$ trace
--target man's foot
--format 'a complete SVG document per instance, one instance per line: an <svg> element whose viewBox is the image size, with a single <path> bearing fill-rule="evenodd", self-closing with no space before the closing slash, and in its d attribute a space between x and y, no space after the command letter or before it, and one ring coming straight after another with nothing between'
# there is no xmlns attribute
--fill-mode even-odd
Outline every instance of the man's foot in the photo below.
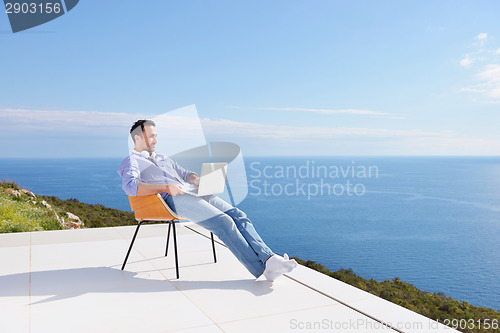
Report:
<svg viewBox="0 0 500 333"><path fill-rule="evenodd" d="M271 256L266 262L266 267L263 274L267 280L272 281L280 277L284 274L290 272L297 266L297 263L294 259L290 260L286 252L283 257L276 255Z"/></svg>

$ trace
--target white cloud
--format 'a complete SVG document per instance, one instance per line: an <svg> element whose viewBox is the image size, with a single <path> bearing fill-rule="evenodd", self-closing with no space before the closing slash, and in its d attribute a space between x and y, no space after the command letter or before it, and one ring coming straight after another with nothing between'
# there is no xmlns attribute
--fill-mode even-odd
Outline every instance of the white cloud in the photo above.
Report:
<svg viewBox="0 0 500 333"><path fill-rule="evenodd" d="M398 130L367 128L359 128L337 127L336 128L316 126L305 127L297 126L287 126L235 121L222 119L216 120L204 118L202 122L203 127L207 135L238 137L244 136L258 138L269 138L283 141L296 140L310 140L336 138L390 138L413 137L450 137L450 132L427 132L420 130Z"/></svg>
<svg viewBox="0 0 500 333"><path fill-rule="evenodd" d="M495 99L500 99L500 64L488 64L482 72L480 72L477 76L479 80L484 82L478 86L482 93L486 94L489 97Z"/></svg>
<svg viewBox="0 0 500 333"><path fill-rule="evenodd" d="M307 126L287 126L219 119L203 118L201 122L205 134L210 141L221 140L241 143L259 153L268 154L279 154L288 149L287 153L298 155L310 153L349 154L407 154L411 155L448 154L497 154L500 149L500 141L458 137L455 133L448 131L427 131L420 129L400 129L345 127ZM121 146L120 141L126 135L130 126L136 119L149 117L139 114L130 114L89 111L39 110L0 108L0 118L5 129L0 133L2 140L11 140L12 134L19 130L25 130L31 140L37 140L41 142L58 142L62 140L68 144L78 142L79 138L74 138L73 134L82 133L87 137L98 139L104 136L117 138L116 144ZM169 125L189 129L187 124L193 124L192 119L180 117L169 119ZM484 78L498 82L497 69L493 67L483 73ZM23 151L31 148L17 147ZM169 140L162 140L170 144ZM56 149L58 145L51 148Z"/></svg>
<svg viewBox="0 0 500 333"><path fill-rule="evenodd" d="M250 137L272 138L284 140L306 140L314 138L363 137L382 138L416 136L447 136L450 134L443 132L426 132L419 130L397 130L339 127L335 128L316 126L307 127L271 125L259 123L243 122L224 119L217 120L206 118L201 120L205 133L210 134L239 137L243 135ZM20 129L41 129L55 131L101 132L106 129L117 128L121 131L125 128L129 128L136 119L153 118L140 114L112 113L106 112L86 111L48 110L37 110L6 108L0 108L0 117L5 128ZM194 121L189 117L174 116L168 118L168 125L190 129ZM316 112L351 113L372 115L371 111L359 110L324 110L312 109ZM299 109L303 111L307 109Z"/></svg>
<svg viewBox="0 0 500 333"><path fill-rule="evenodd" d="M467 54L465 58L460 61L460 65L465 68L470 67L473 62L482 63L481 67L476 66L478 70L475 75L477 83L461 89L462 90L459 91L484 95L488 100L480 100L481 102L497 104L500 99L500 64L498 64L498 58L494 55L500 55L500 48L494 49L485 49L481 48L480 50L474 53L474 59L472 59L471 55ZM482 46L488 38L487 33L481 33L476 36L476 40L478 40ZM479 56L480 53L483 56Z"/></svg>
<svg viewBox="0 0 500 333"><path fill-rule="evenodd" d="M477 35L476 39L480 41L486 41L488 37L487 34L488 33L481 33Z"/></svg>
<svg viewBox="0 0 500 333"><path fill-rule="evenodd" d="M350 128L342 127L332 128L319 126L315 127L284 126L226 120L201 119L207 137L211 140L226 139L242 142L251 142L255 145L265 145L256 153L265 153L279 147L287 147L287 153L292 154L353 154L382 155L386 154L417 155L497 155L500 150L500 141L477 138L463 138L450 131L427 131L419 129L404 130L377 128Z"/></svg>
<svg viewBox="0 0 500 333"><path fill-rule="evenodd" d="M486 33L480 33L476 36L476 40L480 43L479 44L480 47L484 46L488 39L488 34ZM482 51L481 49L480 51Z"/></svg>
<svg viewBox="0 0 500 333"><path fill-rule="evenodd" d="M156 123L159 132L158 136L159 140L170 143L164 147L164 153L172 154L188 148L205 145L205 139L198 115L193 105L167 113L158 115L131 114L90 111L46 110L38 110L7 108L0 108L0 118L5 131L0 132L0 137L5 137L9 140L14 132L20 131L27 135L36 136L41 139L60 137L67 141L73 140L77 137L85 136L91 138L128 138L129 149L133 148L132 140L128 134L131 126L137 119L153 119Z"/></svg>
<svg viewBox="0 0 500 333"><path fill-rule="evenodd" d="M402 119L402 118L393 114L389 113L385 113L371 110L361 109L328 109L306 108L280 107L260 107L256 108L251 108L255 110L274 111L289 111L308 112L333 115L336 114L345 114L366 116ZM242 109L242 107L234 106L230 106L230 108L238 109Z"/></svg>
<svg viewBox="0 0 500 333"><path fill-rule="evenodd" d="M486 66L484 71L478 74L478 78L489 82L500 82L500 65L496 64L490 64Z"/></svg>
<svg viewBox="0 0 500 333"><path fill-rule="evenodd" d="M4 126L7 125L11 126L16 125L24 128L37 129L58 130L62 131L69 130L96 128L100 130L104 127L130 127L132 122L145 116L138 114L115 113L92 111L47 110L38 110L19 108L0 108L0 117Z"/></svg>
<svg viewBox="0 0 500 333"><path fill-rule="evenodd" d="M473 62L473 60L471 59L469 54L468 54L461 60L460 61L460 65L463 67L470 67Z"/></svg>
<svg viewBox="0 0 500 333"><path fill-rule="evenodd" d="M302 108L282 108L264 107L262 108L258 108L256 109L263 110L286 111L298 111L311 112L325 114L348 114L361 115L380 116L384 116L389 114L383 113L370 110L352 109L324 109Z"/></svg>

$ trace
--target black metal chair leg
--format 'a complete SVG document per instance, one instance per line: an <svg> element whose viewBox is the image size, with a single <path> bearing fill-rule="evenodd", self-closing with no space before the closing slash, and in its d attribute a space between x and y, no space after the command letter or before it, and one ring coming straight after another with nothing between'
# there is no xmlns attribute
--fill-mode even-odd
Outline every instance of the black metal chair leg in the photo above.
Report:
<svg viewBox="0 0 500 333"><path fill-rule="evenodd" d="M167 240L166 244L165 257L166 257L168 253L169 241L170 234L171 228L171 223L169 223L169 225L167 235Z"/></svg>
<svg viewBox="0 0 500 333"><path fill-rule="evenodd" d="M130 245L126 256L122 266L121 270L124 270L125 266L132 248L139 230L140 227L143 222L139 222L136 229L132 240Z"/></svg>
<svg viewBox="0 0 500 333"><path fill-rule="evenodd" d="M169 244L171 229L173 229L174 251L175 256L176 274L177 279L179 279L179 271L178 254L177 247L176 228L175 223L172 219L172 221L167 221L169 222L169 226L167 234L166 248L165 253L165 258L168 253ZM140 226L144 223L152 222L154 221L140 221L138 224L133 237L127 253L121 269L124 270L134 243L139 231ZM214 261L217 264L217 259L216 254L214 236L211 231L211 238Z"/></svg>
<svg viewBox="0 0 500 333"><path fill-rule="evenodd" d="M214 259L214 263L218 263L217 262L215 247L214 236L212 232L211 233L211 237L213 252Z"/></svg>
<svg viewBox="0 0 500 333"><path fill-rule="evenodd" d="M179 272L178 259L177 246L176 235L176 231L175 222L173 221L169 222L173 225L173 229L174 247L175 258L176 270L176 274L178 280L179 278Z"/></svg>

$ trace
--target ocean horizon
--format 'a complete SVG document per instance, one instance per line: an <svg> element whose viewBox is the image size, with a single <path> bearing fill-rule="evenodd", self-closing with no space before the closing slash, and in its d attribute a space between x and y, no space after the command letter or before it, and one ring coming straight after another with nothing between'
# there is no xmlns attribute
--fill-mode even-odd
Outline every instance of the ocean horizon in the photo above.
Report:
<svg viewBox="0 0 500 333"><path fill-rule="evenodd" d="M500 254L498 250L500 235L500 156L315 156L265 157L246 156L245 163L248 181L248 195L238 206L246 212L265 241L275 252L318 262L330 269L349 268L362 277L381 281L398 277L428 292L442 292L451 297L476 305L500 309ZM121 180L116 171L123 158L61 158L55 159L1 158L0 163L0 180L11 180L37 194L57 196L62 199L75 198L82 202L102 205L123 210L130 210L127 198L121 187Z"/></svg>

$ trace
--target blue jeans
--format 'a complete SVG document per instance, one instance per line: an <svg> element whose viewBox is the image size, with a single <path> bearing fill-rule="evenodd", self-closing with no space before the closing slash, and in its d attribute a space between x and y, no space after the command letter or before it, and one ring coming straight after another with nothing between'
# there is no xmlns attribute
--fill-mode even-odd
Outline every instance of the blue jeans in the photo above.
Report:
<svg viewBox="0 0 500 333"><path fill-rule="evenodd" d="M186 194L173 196L168 195L164 197L169 207L181 216L201 226L214 233L229 249L248 270L249 272L257 278L263 273L267 259L274 254L271 250L264 242L258 234L253 225L244 212L232 206L223 200L216 196L211 195L199 197Z"/></svg>

